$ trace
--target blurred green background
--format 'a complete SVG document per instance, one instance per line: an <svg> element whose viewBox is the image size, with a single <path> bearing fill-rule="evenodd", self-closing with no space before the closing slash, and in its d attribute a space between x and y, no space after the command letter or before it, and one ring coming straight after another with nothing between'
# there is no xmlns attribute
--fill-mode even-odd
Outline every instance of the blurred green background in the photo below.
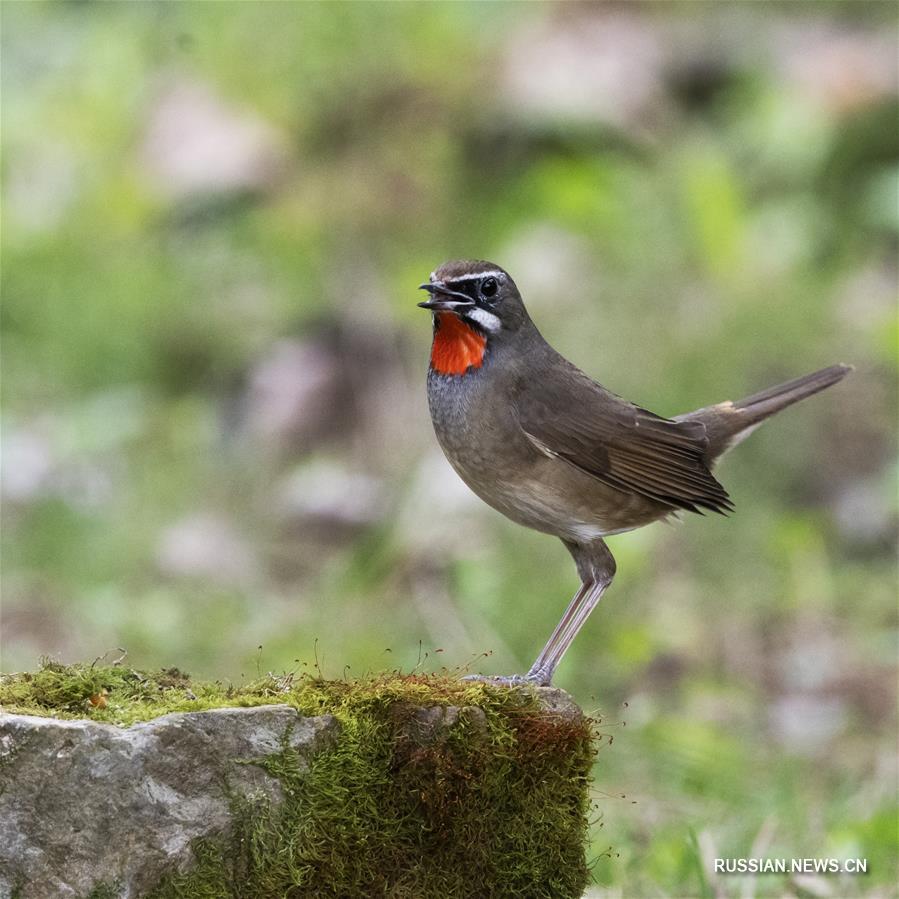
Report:
<svg viewBox="0 0 899 899"><path fill-rule="evenodd" d="M896 868L895 348L899 165L896 8L892 3L674 4L3 3L2 7L3 343L3 671L33 668L41 655L85 661L124 646L134 667L178 666L200 677L239 678L306 666L333 678L396 667L521 672L533 659L577 584L563 545L510 524L470 495L443 459L432 434L423 390L431 328L415 287L446 258L490 258L513 273L547 339L610 388L664 415L743 395L838 360L858 366L847 382L776 419L739 448L719 470L739 510L729 521L710 515L610 539L619 577L560 669L557 682L603 719L593 848L597 897L894 895ZM714 877L713 857L867 857L866 877Z"/></svg>

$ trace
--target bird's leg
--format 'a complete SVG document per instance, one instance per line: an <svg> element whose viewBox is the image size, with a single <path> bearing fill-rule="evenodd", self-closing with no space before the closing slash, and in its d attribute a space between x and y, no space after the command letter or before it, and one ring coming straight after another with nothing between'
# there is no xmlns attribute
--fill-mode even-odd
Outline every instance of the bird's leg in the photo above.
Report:
<svg viewBox="0 0 899 899"><path fill-rule="evenodd" d="M584 603L593 583L583 583L573 598L544 648L526 675L497 676L467 675L462 679L469 680L481 680L509 686L528 684L544 686L549 684L556 665L577 631L573 633L560 651L554 652L562 644L575 622L577 616ZM557 660L553 663L549 662L553 658Z"/></svg>
<svg viewBox="0 0 899 899"><path fill-rule="evenodd" d="M557 648L561 645L579 609L584 602L593 584L589 582L582 583L572 599L548 640L530 669L528 674L541 683L549 684L555 666L549 667L549 660L555 656Z"/></svg>
<svg viewBox="0 0 899 899"><path fill-rule="evenodd" d="M467 675L462 680L478 680L508 686L529 685L548 686L551 682L555 669L614 577L616 564L604 541L598 539L587 544L576 544L563 541L575 560L582 583L546 644L526 675L499 676Z"/></svg>
<svg viewBox="0 0 899 899"><path fill-rule="evenodd" d="M614 559L603 541L598 540L586 545L565 543L574 558L583 583L573 598L555 629L526 676L527 682L549 685L556 668L605 591L611 583L616 569Z"/></svg>

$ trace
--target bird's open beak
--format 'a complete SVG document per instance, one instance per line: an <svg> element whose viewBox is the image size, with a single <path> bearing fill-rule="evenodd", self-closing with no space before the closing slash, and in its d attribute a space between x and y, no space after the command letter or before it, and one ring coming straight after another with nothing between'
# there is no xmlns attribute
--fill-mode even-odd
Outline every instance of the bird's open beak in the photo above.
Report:
<svg viewBox="0 0 899 899"><path fill-rule="evenodd" d="M474 301L466 294L449 289L443 283L439 282L431 282L420 285L419 289L426 290L432 295L432 299L416 304L420 307L434 311L454 311L461 308L469 308L475 305Z"/></svg>

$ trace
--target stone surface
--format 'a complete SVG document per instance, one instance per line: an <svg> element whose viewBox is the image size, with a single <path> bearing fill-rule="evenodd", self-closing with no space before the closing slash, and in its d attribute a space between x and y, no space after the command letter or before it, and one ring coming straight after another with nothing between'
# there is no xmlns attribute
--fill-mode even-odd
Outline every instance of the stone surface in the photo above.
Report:
<svg viewBox="0 0 899 899"><path fill-rule="evenodd" d="M288 705L274 705L172 714L126 728L89 722L0 714L0 899L52 899L56 897L87 897L99 884L115 884L122 899L141 896L172 865L191 861L190 842L228 829L230 797L264 798L279 802L280 784L254 763L289 745L308 757L337 737L339 723L331 716L304 718Z"/></svg>
<svg viewBox="0 0 899 899"><path fill-rule="evenodd" d="M563 690L552 686L547 687L543 686L534 688L542 706L547 712L560 715L570 720L579 718L584 714L570 694Z"/></svg>
<svg viewBox="0 0 899 899"><path fill-rule="evenodd" d="M258 763L286 748L296 749L305 760L340 741L341 725L334 716L303 717L289 705L270 705L170 714L125 728L86 720L70 720L0 713L0 899L92 899L96 896L136 899L145 896L174 870L188 871L195 860L192 845L199 838L213 838L232 833L232 810L235 799L277 807L283 799L281 784ZM398 701L390 709L396 720L396 758L410 762L430 758L424 747L442 745L463 726L466 737L476 741L489 737L485 710L475 706L438 706ZM583 714L566 692L553 688L535 688L544 713L560 721L578 719Z"/></svg>

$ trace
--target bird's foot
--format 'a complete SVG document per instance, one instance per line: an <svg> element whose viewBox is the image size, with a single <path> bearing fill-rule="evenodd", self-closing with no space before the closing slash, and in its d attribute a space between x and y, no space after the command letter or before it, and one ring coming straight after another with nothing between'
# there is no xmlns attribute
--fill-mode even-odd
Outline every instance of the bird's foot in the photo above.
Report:
<svg viewBox="0 0 899 899"><path fill-rule="evenodd" d="M463 681L475 681L508 687L529 686L545 686L549 683L535 674L528 673L527 675L516 675L502 676L496 675L490 676L478 674L473 674L462 677Z"/></svg>

